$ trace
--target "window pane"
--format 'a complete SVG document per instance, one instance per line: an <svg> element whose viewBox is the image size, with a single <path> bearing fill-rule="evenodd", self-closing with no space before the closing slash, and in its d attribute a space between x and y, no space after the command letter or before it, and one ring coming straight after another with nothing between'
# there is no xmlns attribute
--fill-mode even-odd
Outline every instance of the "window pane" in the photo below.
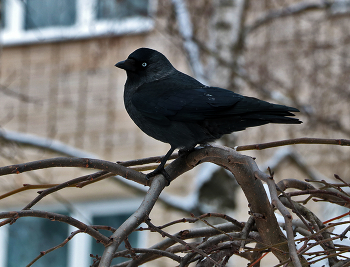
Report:
<svg viewBox="0 0 350 267"><path fill-rule="evenodd" d="M5 1L7 0L0 0L0 18L1 16L0 23L1 23L0 28L5 28L6 24L5 26L6 19L5 21Z"/></svg>
<svg viewBox="0 0 350 267"><path fill-rule="evenodd" d="M40 252L51 248L63 242L69 233L67 224L46 219L24 217L26 218L19 218L14 224L9 227L9 240L7 256L7 267L27 266L32 260L38 256ZM67 246L64 246L45 255L34 264L35 267L45 267L49 266L62 267L67 267Z"/></svg>
<svg viewBox="0 0 350 267"><path fill-rule="evenodd" d="M52 1L34 0L26 0L26 6L25 29L33 29L54 26L69 26L75 24L76 14L76 0L56 0Z"/></svg>
<svg viewBox="0 0 350 267"><path fill-rule="evenodd" d="M122 214L124 215L102 216L97 216L93 218L93 225L101 225L110 226L116 228L117 228L132 214ZM97 243L95 239L93 239L92 242L92 250L91 254L96 255L102 256L105 247L100 243ZM130 235L129 235L128 239L132 247L136 247L138 243L138 233L134 232ZM120 263L127 260L126 258L117 258L112 261L113 265L114 264ZM103 235L109 236L113 233L112 232L104 230L99 230ZM126 249L125 248L125 246L124 241L118 249L118 251Z"/></svg>
<svg viewBox="0 0 350 267"><path fill-rule="evenodd" d="M98 0L97 5L97 19L116 19L129 17L136 16L148 16L148 0Z"/></svg>

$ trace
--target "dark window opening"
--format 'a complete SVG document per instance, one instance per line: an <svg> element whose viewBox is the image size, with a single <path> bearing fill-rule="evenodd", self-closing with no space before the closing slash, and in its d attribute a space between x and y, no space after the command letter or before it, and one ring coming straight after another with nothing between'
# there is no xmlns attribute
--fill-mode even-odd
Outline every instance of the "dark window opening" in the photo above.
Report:
<svg viewBox="0 0 350 267"><path fill-rule="evenodd" d="M144 17L148 15L148 0L98 0L97 5L97 20L108 19L118 19L136 16L144 16Z"/></svg>
<svg viewBox="0 0 350 267"><path fill-rule="evenodd" d="M8 246L7 257L7 265L5 266L12 267L25 266L38 256L41 251L44 251L56 246L64 241L69 234L67 224L61 222L51 221L47 219L25 217L27 218L19 218L14 224L9 226ZM56 267L67 267L67 245L49 253L37 261L34 265L38 267L54 266L52 264Z"/></svg>
<svg viewBox="0 0 350 267"><path fill-rule="evenodd" d="M33 0L27 0L25 6L25 29L28 30L39 28L49 27L56 26L70 26L75 24L76 18L76 0L57 0L53 1Z"/></svg>
<svg viewBox="0 0 350 267"><path fill-rule="evenodd" d="M93 218L93 225L106 225L114 227L114 228L118 228L131 214L125 214L121 215L95 216ZM91 254L93 255L97 255L102 256L103 252L105 248L101 243L97 243L95 239L93 239L92 242L92 249ZM139 237L137 232L133 232L130 236L129 234L128 240L130 243L132 247L136 247L138 243L138 239ZM129 259L126 258L117 258L112 261L112 264L117 264L125 261ZM105 230L99 230L103 235L109 236L113 233L112 232ZM125 250L125 246L124 242L119 246L118 251Z"/></svg>

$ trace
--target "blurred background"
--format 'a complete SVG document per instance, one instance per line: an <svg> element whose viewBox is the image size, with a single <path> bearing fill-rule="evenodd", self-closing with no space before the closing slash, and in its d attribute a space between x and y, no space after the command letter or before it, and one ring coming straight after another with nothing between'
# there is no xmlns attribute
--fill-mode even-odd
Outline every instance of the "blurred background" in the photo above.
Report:
<svg viewBox="0 0 350 267"><path fill-rule="evenodd" d="M59 156L93 157L111 161L121 161L166 154L169 147L145 135L133 123L124 110L123 91L126 76L125 72L114 67L115 63L122 60L139 47L153 48L166 55L175 67L209 85L226 88L239 93L298 108L301 112L297 115L304 123L300 125L267 125L226 136L219 142L230 147L302 137L350 139L350 0L319 1L267 0L256 1L240 0L43 0L1 0L0 55L0 166ZM173 182L165 191L163 204L157 205L151 214L152 222L157 225L186 216L191 212L198 214L205 212L226 212L240 221L248 218L248 204L234 179L218 167L208 164L196 168ZM113 178L80 189L72 188L50 195L36 208L68 214L90 224L103 224L117 227L139 206L144 188ZM273 168L276 180L287 178L325 180L330 181L335 173L350 183L350 153L347 147L325 145L298 145L244 153L255 157L261 169ZM62 242L74 229L60 223L54 224L47 220L26 218L10 226L0 228L0 266L25 266L40 253ZM77 235L65 246L43 257L33 266L46 266L55 261L54 266L88 266L92 261L88 254L101 255L104 246L83 235ZM92 172L70 168L60 169L56 168L0 178L0 194L22 187L25 184L56 184ZM0 200L1 210L20 210L37 195L36 190L29 190ZM161 236L141 232L128 239L133 246L148 246L161 240ZM338 211L331 207L317 206L321 216ZM159 260L156 266L168 266L167 261ZM242 266L238 260L231 266Z"/></svg>

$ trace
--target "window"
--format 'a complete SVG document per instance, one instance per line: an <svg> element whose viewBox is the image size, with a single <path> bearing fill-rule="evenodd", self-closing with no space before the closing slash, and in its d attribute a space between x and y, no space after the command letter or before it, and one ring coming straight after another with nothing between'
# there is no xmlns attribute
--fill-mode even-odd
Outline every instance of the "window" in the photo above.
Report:
<svg viewBox="0 0 350 267"><path fill-rule="evenodd" d="M116 35L145 32L153 29L153 21L151 17L151 3L155 0L57 0L53 1L33 0L1 0L1 20L2 28L0 35L2 45L11 45L40 42L45 42L58 40L87 38L106 35Z"/></svg>
<svg viewBox="0 0 350 267"><path fill-rule="evenodd" d="M93 225L120 225L132 214L125 214L121 215L116 215L112 216L108 215L100 216L94 216L93 221ZM92 238L91 239L92 245L91 254L96 255L96 254L100 256L102 255L105 247L101 244L96 242L97 241ZM134 247L135 247L138 242L139 236L137 232L133 232L128 238L128 240L133 248ZM126 261L122 259L124 258L117 258L112 261L112 264L117 264ZM105 230L101 230L100 232L110 237L111 233ZM125 246L124 242L119 246L118 251L124 250ZM92 262L89 263L92 264Z"/></svg>
<svg viewBox="0 0 350 267"><path fill-rule="evenodd" d="M5 14L4 10L5 2L7 0L1 0L0 3L0 18L1 16L0 23L0 29L3 29L5 26Z"/></svg>
<svg viewBox="0 0 350 267"><path fill-rule="evenodd" d="M132 0L127 1L107 0L99 0L97 3L97 20L109 19L124 18L136 16L147 16L148 10L148 1Z"/></svg>
<svg viewBox="0 0 350 267"><path fill-rule="evenodd" d="M57 222L42 218L22 217L17 220L13 225L8 225L0 228L0 267L9 267L26 266L43 251L47 250L63 242L76 228L61 222ZM108 225L117 228L135 211L141 202L140 198L130 200L121 200L75 204L72 213L64 212L61 209L59 213L69 215L86 223L96 225ZM81 233L74 236L66 245L51 252L38 260L34 265L38 267L51 266L54 261L54 267L83 267L92 265L92 259L89 254L102 256L104 246L88 235ZM144 232L134 232L129 237L130 244L134 247L140 247L144 246ZM113 264L122 263L123 259L113 259ZM108 236L113 233L102 230L100 232ZM53 210L48 207L42 207L41 210ZM125 249L124 244L121 244L120 250Z"/></svg>
<svg viewBox="0 0 350 267"><path fill-rule="evenodd" d="M332 5L331 8L331 12L334 14L345 14L350 12L350 0L335 0Z"/></svg>
<svg viewBox="0 0 350 267"><path fill-rule="evenodd" d="M76 18L76 1L74 0L45 1L40 0L28 0L24 6L25 8L25 30L30 30L40 28L44 28L52 26L70 26L74 25Z"/></svg>
<svg viewBox="0 0 350 267"><path fill-rule="evenodd" d="M25 218L19 218L16 223L8 227L8 242L6 267L11 267L26 266L41 252L53 247L61 243L65 239L64 236L67 236L68 230L68 225L63 223L46 220L48 219L24 217ZM40 267L49 266L54 262L56 267L63 267L67 266L67 247L62 247L62 248L54 251L46 255L48 257L43 257L37 262L36 266Z"/></svg>

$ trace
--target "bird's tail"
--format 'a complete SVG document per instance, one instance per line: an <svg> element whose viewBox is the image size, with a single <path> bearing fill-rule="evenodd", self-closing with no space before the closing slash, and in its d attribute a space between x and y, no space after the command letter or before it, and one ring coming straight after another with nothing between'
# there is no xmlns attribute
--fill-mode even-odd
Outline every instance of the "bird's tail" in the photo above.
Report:
<svg viewBox="0 0 350 267"><path fill-rule="evenodd" d="M204 125L212 135L216 138L220 138L224 134L228 134L234 132L245 130L247 128L259 126L271 123L280 124L300 124L303 122L296 118L293 118L294 114L291 112L298 112L299 110L295 108L279 105L272 104L269 108L258 110L252 112L248 112L241 114L227 114L219 118L204 121Z"/></svg>
<svg viewBox="0 0 350 267"><path fill-rule="evenodd" d="M258 124L260 125L269 123L286 124L300 124L303 122L296 118L292 118L296 115L290 112L299 112L299 110L295 108L283 106L281 105L273 105L275 106L271 109L263 110L259 112L255 112L250 114L248 113L245 114L242 119L247 120L251 120L251 122L255 121L258 123L260 120L262 124ZM257 126L259 125L255 125L253 126Z"/></svg>

